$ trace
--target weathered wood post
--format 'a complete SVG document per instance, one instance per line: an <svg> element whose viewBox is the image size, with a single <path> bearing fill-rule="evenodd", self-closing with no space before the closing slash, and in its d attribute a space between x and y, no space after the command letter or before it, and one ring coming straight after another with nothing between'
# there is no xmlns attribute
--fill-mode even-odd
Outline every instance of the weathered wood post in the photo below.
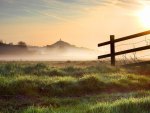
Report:
<svg viewBox="0 0 150 113"><path fill-rule="evenodd" d="M115 44L114 39L115 41L115 36L114 35L110 35L110 45L111 59L111 65L114 66L115 66Z"/></svg>

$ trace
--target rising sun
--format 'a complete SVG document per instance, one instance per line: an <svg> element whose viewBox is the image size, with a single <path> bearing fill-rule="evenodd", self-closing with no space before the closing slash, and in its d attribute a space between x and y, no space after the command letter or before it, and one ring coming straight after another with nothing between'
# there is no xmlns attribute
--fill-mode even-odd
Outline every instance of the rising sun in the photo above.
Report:
<svg viewBox="0 0 150 113"><path fill-rule="evenodd" d="M140 20L144 26L145 27L150 28L150 7L146 7L138 13L138 15L140 19Z"/></svg>

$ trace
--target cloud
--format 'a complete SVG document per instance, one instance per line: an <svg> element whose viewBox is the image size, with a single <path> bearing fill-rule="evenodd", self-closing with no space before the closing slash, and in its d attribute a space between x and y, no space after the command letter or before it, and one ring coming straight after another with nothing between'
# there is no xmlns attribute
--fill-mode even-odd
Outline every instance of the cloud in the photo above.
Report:
<svg viewBox="0 0 150 113"><path fill-rule="evenodd" d="M8 18L12 17L16 18L21 17L31 18L36 17L41 17L45 18L46 17L52 20L55 19L59 21L63 21L68 19L78 17L87 13L86 11L87 11L86 9L90 10L90 8L97 7L105 6L108 7L109 5L120 6L118 7L129 8L136 8L141 7L146 4L150 4L150 1L148 0L125 0L0 0L0 18Z"/></svg>
<svg viewBox="0 0 150 113"><path fill-rule="evenodd" d="M149 4L150 6L150 1L148 0L118 0L118 1L117 5L121 7L135 9L140 8L144 6Z"/></svg>

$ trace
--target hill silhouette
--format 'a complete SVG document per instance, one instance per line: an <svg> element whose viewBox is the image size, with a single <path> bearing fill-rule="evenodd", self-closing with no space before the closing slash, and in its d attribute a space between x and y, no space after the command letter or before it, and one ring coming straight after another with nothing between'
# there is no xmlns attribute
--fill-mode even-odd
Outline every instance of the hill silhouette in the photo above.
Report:
<svg viewBox="0 0 150 113"><path fill-rule="evenodd" d="M62 50L69 50L72 49L70 50L84 51L93 51L93 50L86 48L82 47L78 47L69 43L64 41L61 39L60 40L54 43L54 44L49 45L45 46L49 49L53 49L57 50L55 49Z"/></svg>
<svg viewBox="0 0 150 113"><path fill-rule="evenodd" d="M47 47L52 48L58 48L71 47L75 47L75 46L68 43L69 42L62 41L60 38L60 40L51 45L47 45Z"/></svg>

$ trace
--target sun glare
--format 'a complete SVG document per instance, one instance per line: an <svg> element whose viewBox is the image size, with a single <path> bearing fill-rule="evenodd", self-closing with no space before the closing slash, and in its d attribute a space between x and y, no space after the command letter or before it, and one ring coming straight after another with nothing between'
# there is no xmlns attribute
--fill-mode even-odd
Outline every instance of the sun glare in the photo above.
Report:
<svg viewBox="0 0 150 113"><path fill-rule="evenodd" d="M145 7L144 9L140 11L138 15L140 19L140 20L144 26L145 27L150 28L150 7Z"/></svg>

